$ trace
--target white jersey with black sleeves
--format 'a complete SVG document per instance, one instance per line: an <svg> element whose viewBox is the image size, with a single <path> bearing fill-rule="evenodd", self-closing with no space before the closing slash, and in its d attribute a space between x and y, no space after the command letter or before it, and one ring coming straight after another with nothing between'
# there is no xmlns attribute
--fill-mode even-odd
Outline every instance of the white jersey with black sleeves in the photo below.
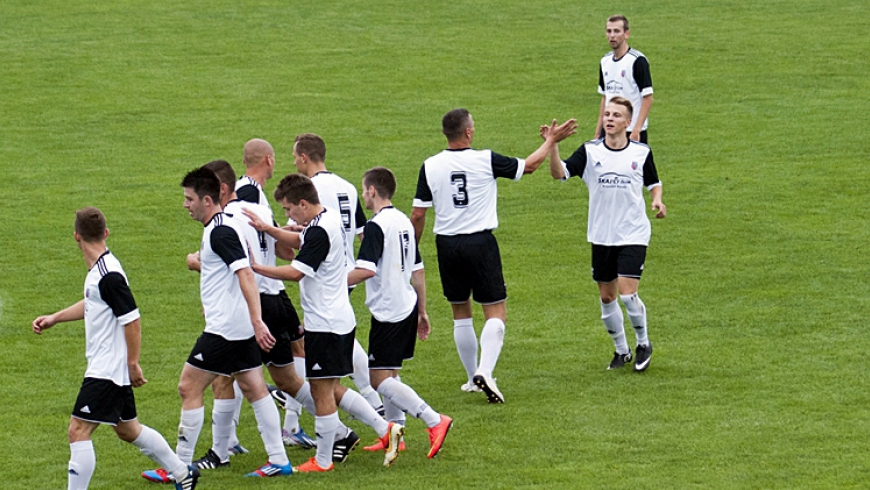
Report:
<svg viewBox="0 0 870 490"><path fill-rule="evenodd" d="M246 300L241 290L236 272L250 266L244 235L239 222L223 213L216 213L209 222L205 224L200 254L201 269L200 284L200 292L206 324L205 332L218 335L229 341L249 339L255 335Z"/></svg>
<svg viewBox="0 0 870 490"><path fill-rule="evenodd" d="M419 174L416 194L412 206L423 208L435 206L435 221L433 230L436 235L461 235L496 229L498 225L497 208L497 177L519 180L524 173L525 163L523 159L503 156L489 150L468 149L448 149L425 160Z"/></svg>
<svg viewBox="0 0 870 490"><path fill-rule="evenodd" d="M84 290L86 353L88 364L85 377L109 380L119 386L130 385L127 363L127 347L124 326L140 318L140 314L128 284L126 275L118 259L107 250L99 258L89 271L85 279Z"/></svg>
<svg viewBox="0 0 870 490"><path fill-rule="evenodd" d="M346 264L349 272L354 268L354 240L356 235L362 233L366 222L366 218L359 200L356 187L349 182L335 174L327 171L321 171L310 177L317 190L320 202L325 208L334 210L340 215L343 228L345 232L345 254L347 258Z"/></svg>
<svg viewBox="0 0 870 490"><path fill-rule="evenodd" d="M262 187L256 180L246 175L236 181L235 190L237 197L240 200L257 204L267 207L270 207L268 200Z"/></svg>
<svg viewBox="0 0 870 490"><path fill-rule="evenodd" d="M618 96L626 98L631 102L633 109L632 121L627 129L628 133L632 131L639 116L643 97L654 94L648 60L641 52L630 47L626 54L620 59L615 59L612 50L602 58L600 63L598 92L608 101L614 97ZM646 118L641 129L646 130L650 119Z"/></svg>
<svg viewBox="0 0 870 490"><path fill-rule="evenodd" d="M587 239L590 243L607 246L639 245L648 246L651 233L651 225L646 213L643 189L650 189L661 185L649 146L632 140L624 148L616 150L608 148L602 138L584 143L566 160L562 162L565 173L565 179L576 176L582 177L589 190L589 201Z"/></svg>
<svg viewBox="0 0 870 490"><path fill-rule="evenodd" d="M365 228L364 237L355 267L375 272L375 276L366 281L366 304L375 320L386 323L394 323L406 319L417 303L417 295L411 284L412 272L423 268L423 264L416 246L413 227L406 215L390 205L382 209L370 219Z"/></svg>
<svg viewBox="0 0 870 490"><path fill-rule="evenodd" d="M350 333L356 325L354 313L349 300L347 281L347 271L345 249L345 232L341 217L336 211L324 207L323 211L308 223L300 234L301 244L299 251L291 265L306 276L300 280L300 302L304 315L304 327L306 331L331 333L342 335Z"/></svg>

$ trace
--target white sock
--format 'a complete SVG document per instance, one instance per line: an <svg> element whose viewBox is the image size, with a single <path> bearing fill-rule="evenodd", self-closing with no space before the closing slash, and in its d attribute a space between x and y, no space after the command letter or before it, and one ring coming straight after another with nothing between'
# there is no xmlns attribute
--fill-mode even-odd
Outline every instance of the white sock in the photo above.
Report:
<svg viewBox="0 0 870 490"><path fill-rule="evenodd" d="M477 356L478 354L478 343L475 331L473 325L473 318L465 319L454 319L454 338L458 353L463 366L466 370L468 382L472 382L471 381L478 368Z"/></svg>
<svg viewBox="0 0 870 490"><path fill-rule="evenodd" d="M283 443L281 434L280 423L280 417L277 408L270 395L268 395L251 404L258 424L258 428L267 453L269 457L269 462L278 465L285 465L289 463Z"/></svg>
<svg viewBox="0 0 870 490"><path fill-rule="evenodd" d="M395 404L391 402L388 398L384 397L385 416L387 421L397 423L400 425L404 426L406 422L405 412L399 407Z"/></svg>
<svg viewBox="0 0 870 490"><path fill-rule="evenodd" d="M315 403L311 393L309 381L308 383L307 380L297 392L295 399L302 407L312 415L315 415Z"/></svg>
<svg viewBox="0 0 870 490"><path fill-rule="evenodd" d="M505 324L500 318L492 318L487 320L482 331L480 341L480 347L481 351L478 371L486 375L491 377L501 352L503 346L505 333Z"/></svg>
<svg viewBox="0 0 870 490"><path fill-rule="evenodd" d="M388 428L388 424L368 403L363 397L351 389L347 389L345 393L340 400L339 407L347 413L375 430L379 437L383 437L387 432Z"/></svg>
<svg viewBox="0 0 870 490"><path fill-rule="evenodd" d="M636 334L637 345L648 345L647 326L647 322L645 305L639 297L637 293L630 295L620 295L622 302L626 309L627 315Z"/></svg>
<svg viewBox="0 0 870 490"><path fill-rule="evenodd" d="M354 339L353 366L354 370L352 378L359 392L375 410L380 410L383 406L380 398L371 386L368 365L368 356L358 340Z"/></svg>
<svg viewBox="0 0 870 490"><path fill-rule="evenodd" d="M339 421L338 413L336 412L329 415L315 417L315 430L317 442L316 456L316 460L319 466L323 468L328 468L332 463L333 451L336 431Z"/></svg>
<svg viewBox="0 0 870 490"><path fill-rule="evenodd" d="M176 452L181 461L188 465L192 462L198 438L202 428L204 420L204 407L200 407L192 410L184 410L182 409L177 441Z"/></svg>
<svg viewBox="0 0 870 490"><path fill-rule="evenodd" d="M299 431L299 417L302 410L302 406L295 398L291 397L285 392L286 401L284 405L285 412L283 429L289 433L295 433Z"/></svg>
<svg viewBox="0 0 870 490"><path fill-rule="evenodd" d="M240 444L237 433L237 428L240 421L240 413L244 397L242 392L237 382L235 380L233 384L234 391L233 424L231 428L228 444L228 447L233 447Z"/></svg>
<svg viewBox="0 0 870 490"><path fill-rule="evenodd" d="M231 435L234 431L235 425L234 419L236 404L235 399L215 399L213 404L212 421L212 432L213 440L212 449L218 456L221 462L225 462L229 460L229 455L228 448L231 447L230 441Z"/></svg>
<svg viewBox="0 0 870 490"><path fill-rule="evenodd" d="M421 397L409 386L393 378L386 378L379 386L378 391L388 400L409 414L423 421L429 427L433 427L440 422L440 415L429 407Z"/></svg>
<svg viewBox="0 0 870 490"><path fill-rule="evenodd" d="M618 302L615 300L610 303L601 302L602 319L608 333L614 341L616 352L620 354L626 354L630 352L625 335L623 314Z"/></svg>
<svg viewBox="0 0 870 490"><path fill-rule="evenodd" d="M301 380L306 380L306 372L305 357L294 357L294 366Z"/></svg>
<svg viewBox="0 0 870 490"><path fill-rule="evenodd" d="M138 448L140 452L154 461L169 472L175 477L176 481L180 481L187 477L189 471L187 465L180 460L176 454L172 450L162 435L152 428L142 425L142 430L138 438L131 443Z"/></svg>
<svg viewBox="0 0 870 490"><path fill-rule="evenodd" d="M93 444L91 440L74 442L70 444L70 449L71 455L68 466L68 490L86 490L93 475L96 463L96 459Z"/></svg>

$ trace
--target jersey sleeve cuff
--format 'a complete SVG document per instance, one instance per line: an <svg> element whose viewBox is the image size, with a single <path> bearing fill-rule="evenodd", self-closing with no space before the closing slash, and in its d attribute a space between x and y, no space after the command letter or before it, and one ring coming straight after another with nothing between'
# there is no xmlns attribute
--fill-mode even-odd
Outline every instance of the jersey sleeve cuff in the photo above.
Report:
<svg viewBox="0 0 870 490"><path fill-rule="evenodd" d="M524 175L525 169L525 160L521 158L517 158L518 163L517 168L517 173L514 177L513 180L515 181L519 181L522 177Z"/></svg>
<svg viewBox="0 0 870 490"><path fill-rule="evenodd" d="M415 263L412 267L412 272L415 272L419 270L423 270L424 268L424 263L422 262L418 262L420 263Z"/></svg>
<svg viewBox="0 0 870 490"><path fill-rule="evenodd" d="M376 264L366 260L357 260L354 267L358 268L368 270L372 272L377 273L377 266Z"/></svg>
<svg viewBox="0 0 870 490"><path fill-rule="evenodd" d="M433 206L433 203L430 201L423 201L416 198L413 201L412 205L413 207L424 208L429 208Z"/></svg>
<svg viewBox="0 0 870 490"><path fill-rule="evenodd" d="M658 187L662 187L662 183L661 182L657 182L655 183L650 185L645 188L648 188L646 189L651 191L653 188Z"/></svg>
<svg viewBox="0 0 870 490"><path fill-rule="evenodd" d="M561 161L560 163L563 170L564 176L564 177L560 179L563 182L568 181L566 180L572 176L569 171L565 162Z"/></svg>
<svg viewBox="0 0 870 490"><path fill-rule="evenodd" d="M119 317L117 317L120 324L122 325L126 325L140 318L140 313L138 308L132 311L125 314Z"/></svg>
<svg viewBox="0 0 870 490"><path fill-rule="evenodd" d="M653 93L653 88L651 87L646 87L648 88L644 88L641 92L641 94L643 97L654 94Z"/></svg>
<svg viewBox="0 0 870 490"><path fill-rule="evenodd" d="M238 271L247 267L251 267L250 261L247 257L237 260L227 266L234 273Z"/></svg>
<svg viewBox="0 0 870 490"><path fill-rule="evenodd" d="M316 271L308 265L302 262L297 260L293 260L290 265L296 269L304 274L305 276L312 277L316 276Z"/></svg>

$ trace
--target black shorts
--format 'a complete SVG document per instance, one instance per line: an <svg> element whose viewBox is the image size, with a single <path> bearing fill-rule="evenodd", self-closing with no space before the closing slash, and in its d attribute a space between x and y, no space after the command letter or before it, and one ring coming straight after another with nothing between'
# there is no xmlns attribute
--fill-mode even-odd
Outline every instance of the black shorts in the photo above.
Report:
<svg viewBox="0 0 870 490"><path fill-rule="evenodd" d="M229 341L218 335L210 333L203 332L197 341L186 362L194 367L204 371L226 376L260 367L262 363L259 346L254 337L247 339L235 341Z"/></svg>
<svg viewBox="0 0 870 490"><path fill-rule="evenodd" d="M336 378L348 376L353 373L353 352L355 337L355 329L349 333L342 335L331 333L305 331L305 345L306 355L305 359L307 376L309 379Z"/></svg>
<svg viewBox="0 0 870 490"><path fill-rule="evenodd" d="M291 350L291 342L301 339L303 334L297 312L285 292L281 291L278 295L260 294L262 318L276 342L272 349L268 352L260 350L263 364L272 364L279 367L288 365L294 362L293 354Z"/></svg>
<svg viewBox="0 0 870 490"><path fill-rule="evenodd" d="M401 369L403 360L413 359L417 336L418 316L418 309L415 304L413 311L407 318L398 322L381 322L372 317L369 339L369 369Z"/></svg>
<svg viewBox="0 0 870 490"><path fill-rule="evenodd" d="M599 283L609 283L615 280L620 276L640 279L643 271L647 247L642 245L607 246L592 244L592 275L594 280Z"/></svg>
<svg viewBox="0 0 870 490"><path fill-rule="evenodd" d="M498 244L494 236L489 230L478 233L452 236L436 235L436 244L439 269L444 295L450 303L465 303L473 293L474 301L481 304L493 304L506 300L507 296Z"/></svg>
<svg viewBox="0 0 870 490"><path fill-rule="evenodd" d="M137 414L132 386L118 386L111 380L95 378L84 378L72 412L72 417L90 422L107 424L115 426L120 422L127 422L137 418Z"/></svg>

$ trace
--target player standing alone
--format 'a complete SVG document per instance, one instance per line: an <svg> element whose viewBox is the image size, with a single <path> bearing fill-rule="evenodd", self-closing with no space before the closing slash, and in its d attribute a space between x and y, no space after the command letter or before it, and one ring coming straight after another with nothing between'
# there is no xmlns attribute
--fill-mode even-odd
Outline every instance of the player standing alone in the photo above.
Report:
<svg viewBox="0 0 870 490"><path fill-rule="evenodd" d="M564 163L560 158L557 144L551 148L549 162L552 178L564 180L575 176L582 177L589 191L587 239L592 245L592 274L599 287L603 322L615 345L616 351L608 369L619 368L632 360L632 354L626 340L623 315L616 298L621 299L636 334L637 343L634 370L640 372L648 368L652 352L652 344L648 338L646 307L637 294L651 232L651 224L646 215L643 188L648 189L652 197L651 207L657 219L666 217L666 208L662 201L662 188L650 148L646 145L627 138L626 131L632 117L632 103L625 98L615 97L606 105L604 113L605 138L584 143ZM551 130L542 125L541 133L545 138Z"/></svg>
<svg viewBox="0 0 870 490"><path fill-rule="evenodd" d="M106 240L109 234L104 215L97 208L87 207L76 212L74 237L82 252L89 271L85 280L84 299L67 308L50 315L37 317L32 324L33 331L38 334L58 323L80 320L85 320L87 370L70 419L69 436L71 455L68 470L68 490L87 490L96 465L96 459L91 436L100 423L112 425L119 438L136 446L144 454L167 469L175 478L177 490L190 490L195 488L199 477L198 469L181 461L158 432L138 422L134 396L132 387L140 387L147 382L139 365L141 341L141 328L139 311L128 285L126 274L117 258L107 249Z"/></svg>

